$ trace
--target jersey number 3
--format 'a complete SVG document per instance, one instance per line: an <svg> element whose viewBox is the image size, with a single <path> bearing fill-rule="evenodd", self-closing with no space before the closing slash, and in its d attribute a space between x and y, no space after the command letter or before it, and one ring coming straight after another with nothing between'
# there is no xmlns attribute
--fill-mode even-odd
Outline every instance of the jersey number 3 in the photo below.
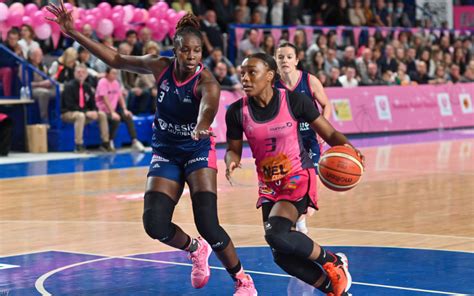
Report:
<svg viewBox="0 0 474 296"><path fill-rule="evenodd" d="M163 91L161 91L158 98L158 102L161 103L162 102L165 95L165 92Z"/></svg>
<svg viewBox="0 0 474 296"><path fill-rule="evenodd" d="M266 143L265 145L267 148L266 152L272 152L276 150L276 138L272 137L273 138L267 138L265 139Z"/></svg>

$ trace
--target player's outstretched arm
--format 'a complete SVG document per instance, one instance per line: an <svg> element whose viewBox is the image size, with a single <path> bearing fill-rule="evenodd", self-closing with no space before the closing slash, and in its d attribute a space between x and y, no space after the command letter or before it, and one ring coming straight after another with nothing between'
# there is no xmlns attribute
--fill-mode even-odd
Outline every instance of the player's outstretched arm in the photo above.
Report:
<svg viewBox="0 0 474 296"><path fill-rule="evenodd" d="M199 113L195 130L194 130L192 135L193 139L197 140L215 135L211 130L210 132L210 127L217 113L219 105L220 91L220 87L218 83L209 71L204 70L201 75L201 80L198 87L197 91L201 98L199 109Z"/></svg>
<svg viewBox="0 0 474 296"><path fill-rule="evenodd" d="M85 36L74 28L74 22L71 11L66 10L63 0L59 0L58 6L51 2L50 2L46 9L56 17L52 18L47 17L46 19L57 23L63 32L75 40L97 57L113 68L125 70L141 74L152 74L155 68L155 72L166 66L164 61L162 61L157 55L135 56L127 56L119 54L117 51L93 40Z"/></svg>

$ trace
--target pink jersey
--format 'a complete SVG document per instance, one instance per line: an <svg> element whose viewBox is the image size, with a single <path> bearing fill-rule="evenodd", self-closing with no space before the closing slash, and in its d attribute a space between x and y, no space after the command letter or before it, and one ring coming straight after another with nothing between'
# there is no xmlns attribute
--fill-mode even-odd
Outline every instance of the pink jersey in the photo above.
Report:
<svg viewBox="0 0 474 296"><path fill-rule="evenodd" d="M279 89L279 110L277 115L273 119L263 122L256 122L251 113L248 96L243 98L242 119L243 128L255 160L259 180L265 182L273 182L298 173L307 168L311 167L311 163L307 154L303 147L298 130L298 122L291 113L286 91Z"/></svg>

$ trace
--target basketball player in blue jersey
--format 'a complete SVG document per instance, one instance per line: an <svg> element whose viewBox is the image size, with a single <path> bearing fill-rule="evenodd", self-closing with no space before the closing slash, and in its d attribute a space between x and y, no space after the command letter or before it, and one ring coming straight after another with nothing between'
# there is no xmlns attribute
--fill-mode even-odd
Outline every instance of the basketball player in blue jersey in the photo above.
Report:
<svg viewBox="0 0 474 296"><path fill-rule="evenodd" d="M145 230L149 236L173 247L187 251L192 262L191 282L193 287L201 288L208 282L210 274L208 259L213 249L235 282L235 295L257 295L252 279L244 272L232 242L225 230L219 224L217 213L217 170L215 149L210 126L218 110L220 87L210 71L204 68L201 62L203 41L199 26L199 20L192 14L186 15L178 22L174 39L174 58L161 57L156 55L136 56L125 56L110 48L88 38L74 29L74 22L70 12L66 11L62 0L56 5L50 3L47 8L56 18L48 19L59 24L62 31L77 41L92 53L111 67L141 74L153 74L157 82L158 91L157 108L154 121L152 145L153 155L149 170L144 199L144 207L143 222ZM174 210L183 191L185 181L190 188L195 224L203 238L192 238L179 227L171 222Z"/></svg>
<svg viewBox="0 0 474 296"><path fill-rule="evenodd" d="M303 93L312 98L316 106L325 119L329 120L331 113L331 105L320 81L313 75L305 71L301 71L296 68L299 62L297 58L297 49L292 43L282 43L277 49L275 53L275 57L278 67L280 78L275 84L276 87L286 89L291 92L296 92ZM309 154L315 167L317 167L322 151L324 142L310 127L308 123L304 122L300 122L299 130L303 138L303 143L304 147ZM296 224L296 230L304 233L308 232L306 225L306 215L310 216L314 214L314 208L308 208L308 213L300 217Z"/></svg>

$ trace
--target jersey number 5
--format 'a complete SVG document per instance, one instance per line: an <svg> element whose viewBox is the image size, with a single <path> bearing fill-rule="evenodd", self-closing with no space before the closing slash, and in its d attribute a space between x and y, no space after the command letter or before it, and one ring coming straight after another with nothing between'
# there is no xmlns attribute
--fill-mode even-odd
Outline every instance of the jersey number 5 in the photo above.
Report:
<svg viewBox="0 0 474 296"><path fill-rule="evenodd" d="M265 145L267 148L266 152L272 152L276 150L276 138L272 137L273 138L267 138L265 139L266 143Z"/></svg>

